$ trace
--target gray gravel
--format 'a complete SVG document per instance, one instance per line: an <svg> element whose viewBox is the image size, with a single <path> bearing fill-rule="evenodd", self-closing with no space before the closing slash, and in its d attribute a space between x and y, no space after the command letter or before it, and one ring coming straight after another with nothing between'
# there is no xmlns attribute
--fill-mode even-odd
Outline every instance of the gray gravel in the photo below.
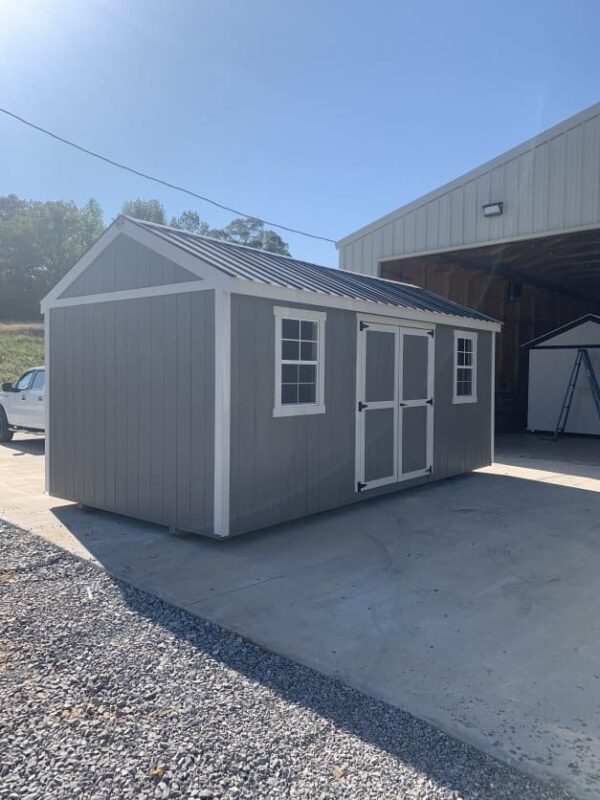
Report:
<svg viewBox="0 0 600 800"><path fill-rule="evenodd" d="M205 798L238 800L264 798L318 798L454 800L461 798L559 800L567 795L543 785L450 738L409 715L257 647L131 587L47 543L0 522L0 799L123 798Z"/></svg>

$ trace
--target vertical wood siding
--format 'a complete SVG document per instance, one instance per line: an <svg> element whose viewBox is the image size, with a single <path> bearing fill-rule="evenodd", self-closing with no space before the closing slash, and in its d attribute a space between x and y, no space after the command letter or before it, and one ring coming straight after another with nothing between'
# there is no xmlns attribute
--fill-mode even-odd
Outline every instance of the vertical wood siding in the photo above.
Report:
<svg viewBox="0 0 600 800"><path fill-rule="evenodd" d="M51 309L48 408L51 439L49 462L49 489L51 494L99 508L195 532L212 533L213 520L214 398L214 291L165 296Z"/></svg>
<svg viewBox="0 0 600 800"><path fill-rule="evenodd" d="M325 327L325 414L273 418L275 331L273 305L282 305L266 299L232 295L231 444L231 533L236 534L350 503L431 480L427 478L386 487L361 494L354 493L356 380L356 316L353 312L328 309ZM436 329L434 429L434 479L459 474L490 463L491 383L491 334L479 332L478 371L478 403L452 405L454 329L439 325Z"/></svg>
<svg viewBox="0 0 600 800"><path fill-rule="evenodd" d="M600 223L600 105L511 151L417 202L386 217L362 233L358 232L340 246L339 262L341 268L376 275L382 258L455 248L561 231ZM482 204L504 201L504 213L497 217L483 217Z"/></svg>
<svg viewBox="0 0 600 800"><path fill-rule="evenodd" d="M103 293L199 280L197 276L166 258L128 237L121 234L107 247L98 256L73 282L59 297L64 298L86 296Z"/></svg>

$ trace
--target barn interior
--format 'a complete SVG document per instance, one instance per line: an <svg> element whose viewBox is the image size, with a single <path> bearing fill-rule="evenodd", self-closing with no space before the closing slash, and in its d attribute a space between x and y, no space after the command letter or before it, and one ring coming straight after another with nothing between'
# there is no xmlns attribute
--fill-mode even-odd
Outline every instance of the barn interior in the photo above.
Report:
<svg viewBox="0 0 600 800"><path fill-rule="evenodd" d="M503 328L497 339L496 364L496 428L501 431L524 429L526 423L528 374L527 365L527 351L521 347L524 343L588 313L600 314L600 227L497 244L381 261L379 274L384 278L413 283L487 314L503 322Z"/></svg>

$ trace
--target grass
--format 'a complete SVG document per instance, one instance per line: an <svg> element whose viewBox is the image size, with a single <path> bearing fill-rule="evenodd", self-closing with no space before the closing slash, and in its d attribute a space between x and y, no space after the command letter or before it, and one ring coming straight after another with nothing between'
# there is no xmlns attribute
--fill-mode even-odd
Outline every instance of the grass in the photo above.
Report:
<svg viewBox="0 0 600 800"><path fill-rule="evenodd" d="M44 329L42 323L16 322L0 322L0 383L15 380L27 369L44 363Z"/></svg>

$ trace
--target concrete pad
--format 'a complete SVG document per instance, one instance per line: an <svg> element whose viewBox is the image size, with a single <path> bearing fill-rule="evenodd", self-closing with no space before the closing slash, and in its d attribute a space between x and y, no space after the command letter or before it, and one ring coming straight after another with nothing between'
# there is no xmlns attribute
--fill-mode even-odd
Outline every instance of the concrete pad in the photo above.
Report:
<svg viewBox="0 0 600 800"><path fill-rule="evenodd" d="M165 529L100 512L87 512L44 496L42 447L20 440L0 448L0 515L102 565L109 572L295 660L337 677L360 689L397 705L494 755L542 777L558 778L581 798L600 795L600 463L587 443L579 450L571 437L555 444L550 459L533 436L500 441L497 464L474 474L385 497L229 541L170 536Z"/></svg>

